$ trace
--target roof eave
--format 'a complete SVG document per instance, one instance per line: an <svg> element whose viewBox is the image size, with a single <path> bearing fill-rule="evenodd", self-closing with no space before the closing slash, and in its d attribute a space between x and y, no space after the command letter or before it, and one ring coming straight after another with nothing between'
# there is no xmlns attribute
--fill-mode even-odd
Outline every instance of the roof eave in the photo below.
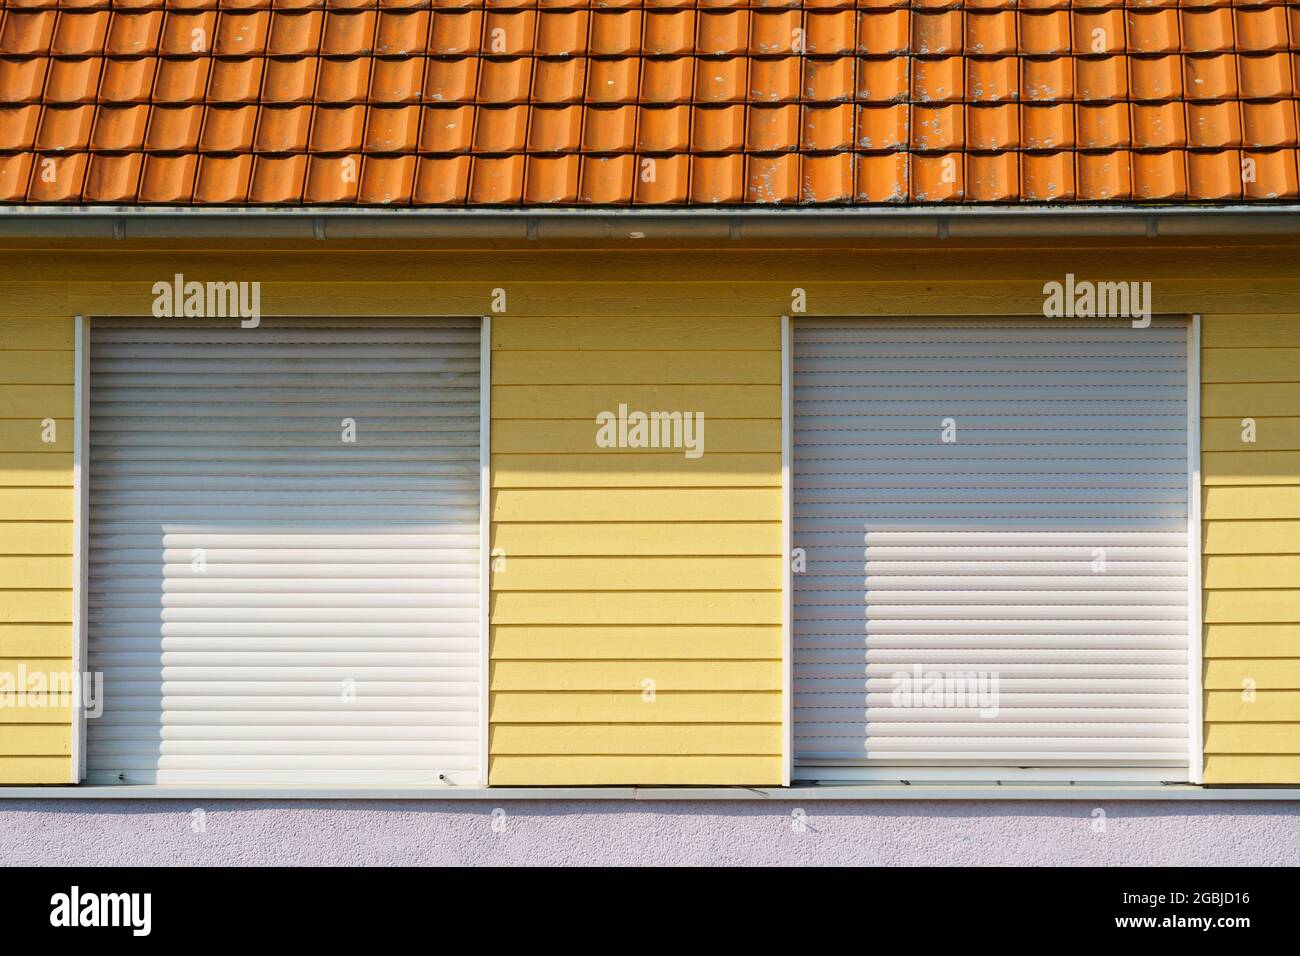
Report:
<svg viewBox="0 0 1300 956"><path fill-rule="evenodd" d="M930 207L674 208L345 208L0 206L0 238L84 238L125 239L242 237L336 239L430 238L439 239L597 239L694 238L741 239L824 238L925 238L1133 236L1223 236L1300 235L1300 204L1271 205L1171 206L1149 207L1115 205Z"/></svg>

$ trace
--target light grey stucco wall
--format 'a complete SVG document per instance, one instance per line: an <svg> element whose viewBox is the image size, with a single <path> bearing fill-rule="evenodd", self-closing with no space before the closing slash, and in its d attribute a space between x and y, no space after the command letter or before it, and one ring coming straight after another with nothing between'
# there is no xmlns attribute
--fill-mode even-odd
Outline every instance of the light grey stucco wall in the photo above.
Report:
<svg viewBox="0 0 1300 956"><path fill-rule="evenodd" d="M40 800L0 800L0 865L353 865L568 864L617 865L702 864L829 865L1295 865L1300 864L1300 803L865 801L860 803L570 801L332 801Z"/></svg>

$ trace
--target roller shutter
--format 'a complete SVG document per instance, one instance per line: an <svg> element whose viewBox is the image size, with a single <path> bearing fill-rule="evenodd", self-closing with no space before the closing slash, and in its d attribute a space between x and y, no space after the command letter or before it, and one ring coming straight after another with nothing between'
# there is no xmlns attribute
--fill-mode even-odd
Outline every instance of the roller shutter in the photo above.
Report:
<svg viewBox="0 0 1300 956"><path fill-rule="evenodd" d="M260 329L241 329L237 322L93 320L91 334L88 619L89 663L105 677L103 715L88 721L87 777L94 782L404 783L475 782L479 779L480 670L479 603L479 321L263 320Z"/></svg>
<svg viewBox="0 0 1300 956"><path fill-rule="evenodd" d="M969 766L1125 768L1126 778L1187 779L1189 666L1188 609L1187 329L1184 321L1164 320L1139 330L1120 320L798 320L793 337L793 546L806 552L807 570L796 574L793 600L795 777L815 779L826 766L896 768L875 775L909 777L909 768Z"/></svg>

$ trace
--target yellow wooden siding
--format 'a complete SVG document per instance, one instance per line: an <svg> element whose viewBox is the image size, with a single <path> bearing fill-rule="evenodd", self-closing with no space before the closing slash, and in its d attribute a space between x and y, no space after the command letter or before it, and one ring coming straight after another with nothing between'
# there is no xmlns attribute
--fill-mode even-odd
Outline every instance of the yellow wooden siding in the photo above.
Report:
<svg viewBox="0 0 1300 956"><path fill-rule="evenodd" d="M1222 314L1203 318L1202 413L1204 540L1203 579L1204 590L1205 776L1207 784L1300 783L1300 315ZM1246 419L1254 419L1255 441L1245 441Z"/></svg>
<svg viewBox="0 0 1300 956"><path fill-rule="evenodd" d="M67 700L42 692L45 688L65 686L71 663L73 377L74 373L73 322L69 317L22 318L0 310L0 617L0 755L0 783L65 783L72 779L70 711ZM54 419L54 443L45 441L45 419Z"/></svg>
<svg viewBox="0 0 1300 956"><path fill-rule="evenodd" d="M1041 315L1043 282L1061 278L1151 280L1157 312L1203 314L1205 520L1207 778L1212 782L1298 782L1300 742L1300 685L1290 664L1300 657L1295 601L1300 516L1292 490L1300 483L1300 376L1285 373L1300 345L1300 241L1283 238L1150 240L1138 238L783 241L733 240L632 241L200 240L0 240L0 587L6 591L0 658L67 664L69 588L72 380L44 381L51 369L71 368L73 314L148 315L154 283L182 271L188 278L261 281L265 313L311 315L335 324L354 314L483 314L498 287L508 292L507 314L494 316L499 377L493 390L493 544L506 551L508 571L495 579L493 604L512 620L494 626L492 720L510 731L493 757L492 781L503 784L633 781L661 784L775 782L779 773L779 628L776 621L778 443L777 316L790 310L792 289L804 289L811 315ZM615 399L637 408L704 411L708 454L688 464L675 452L612 453L581 446L583 431ZM70 764L58 736L29 726L68 727L68 711L28 707L0 716L0 782L64 780ZM771 753L698 753L715 730L766 727ZM1218 728L1268 724L1272 753ZM60 446L44 446L30 419L57 418ZM1258 419L1258 442L1243 449L1237 437L1242 416ZM603 730L634 727L624 753L578 753L617 749ZM655 705L640 699L647 665L659 665ZM1254 703L1243 703L1237 682L1248 672L1259 688ZM554 753L536 753L536 735L556 726Z"/></svg>
<svg viewBox="0 0 1300 956"><path fill-rule="evenodd" d="M572 316L540 318L497 317L493 323L492 523L496 569L492 575L490 784L772 784L781 782L780 335L777 316L713 319ZM704 454L687 460L684 450L601 448L596 445L597 414L629 409L704 413Z"/></svg>

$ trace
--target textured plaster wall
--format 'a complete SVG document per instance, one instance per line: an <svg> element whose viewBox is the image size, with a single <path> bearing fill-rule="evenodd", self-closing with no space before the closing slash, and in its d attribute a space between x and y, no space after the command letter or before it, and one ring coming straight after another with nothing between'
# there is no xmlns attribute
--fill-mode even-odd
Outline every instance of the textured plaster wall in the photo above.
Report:
<svg viewBox="0 0 1300 956"><path fill-rule="evenodd" d="M1300 858L1300 804L1156 803L792 802L445 802L45 801L0 801L0 864L175 865L199 864L372 865L547 864L864 864L1298 865ZM1093 812L1098 806L1105 811L1103 830Z"/></svg>

